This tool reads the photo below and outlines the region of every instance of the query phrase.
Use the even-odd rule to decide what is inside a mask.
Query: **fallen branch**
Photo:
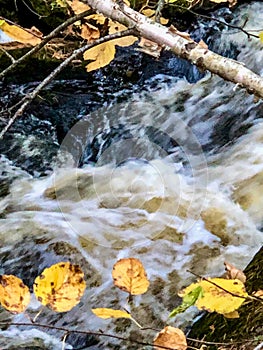
[[[119,336],[112,334],[100,332],[71,329],[64,327],[60,327],[38,323],[14,322],[6,322],[0,321],[0,325],[6,326],[13,326],[34,327],[48,329],[57,330],[55,331],[60,331],[67,334],[73,333],[78,334],[89,335],[101,337],[106,337],[118,340],[124,341],[131,342],[135,344],[154,347],[154,344],[152,343],[142,341],[138,341],[134,339],[130,339],[126,337]],[[252,339],[247,339],[242,341],[234,342],[213,342],[202,340],[195,339],[186,337],[186,339],[192,341],[205,345],[215,345],[230,346],[260,342],[260,340]],[[159,348],[170,350],[174,350],[172,348],[164,346],[158,345]],[[194,349],[199,350],[196,348],[188,345],[188,349]],[[146,329],[152,329],[150,328],[143,328],[142,331]]]
[[[4,78],[5,75],[9,72],[15,68],[29,57],[31,56],[45,46],[50,40],[54,38],[58,35],[66,28],[70,25],[79,20],[89,15],[94,13],[94,11],[92,10],[88,10],[86,11],[81,13],[75,16],[70,18],[66,21],[53,30],[52,32],[45,37],[43,39],[39,44],[34,47],[24,55],[22,56],[18,59],[13,62],[13,63],[0,73],[0,79]]]
[[[130,28],[136,28],[140,35],[145,38],[155,42],[163,47],[167,47],[179,57],[190,61],[202,70],[207,70],[219,76],[225,80],[233,83],[247,90],[249,94],[254,94],[258,97],[263,98],[263,78],[258,75],[247,68],[243,64],[239,62],[219,55],[211,51],[206,46],[192,40],[186,33],[182,33],[172,28],[168,28],[154,22],[143,15],[133,10],[120,1],[116,2],[109,0],[105,1],[97,0],[86,0],[86,3],[95,10],[102,13],[105,16],[121,23]]]
[[[129,29],[124,31],[111,34],[96,40],[95,41],[84,46],[76,50],[67,58],[55,69],[30,93],[20,100],[16,106],[21,105],[14,115],[10,118],[7,124],[0,133],[0,139],[2,138],[17,118],[22,115],[26,108],[29,104],[39,93],[43,88],[47,85],[71,62],[75,59],[81,54],[82,54],[87,50],[104,42],[130,35],[138,35],[135,29]]]

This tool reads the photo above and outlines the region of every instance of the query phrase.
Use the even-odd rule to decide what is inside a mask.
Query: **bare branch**
[[[40,50],[42,48],[53,38],[60,34],[60,32],[70,25],[79,20],[85,17],[94,13],[94,11],[92,10],[88,10],[84,12],[82,12],[82,13],[70,18],[62,24],[60,25],[56,28],[41,41],[38,45],[34,47],[24,55],[18,59],[4,70],[0,73],[0,79],[2,79],[6,74],[12,70],[29,57]]]
[[[83,53],[87,50],[104,42],[119,38],[130,35],[138,35],[135,29],[129,29],[124,31],[105,36],[76,50],[67,58],[54,70],[50,74],[30,93],[25,96],[19,103],[21,106],[13,116],[13,117],[9,119],[8,123],[0,133],[0,139],[1,139],[17,118],[22,115],[26,108],[33,99],[38,95],[40,91],[54,79],[56,75],[62,71],[70,62],[77,58],[77,56]]]

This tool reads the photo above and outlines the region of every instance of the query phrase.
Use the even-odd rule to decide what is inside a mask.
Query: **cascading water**
[[[162,328],[170,312],[177,302],[176,292],[194,278],[187,270],[203,275],[220,275],[224,269],[223,263],[225,259],[243,269],[263,242],[261,228],[263,216],[261,193],[263,171],[262,130],[263,105],[261,101],[255,102],[252,96],[215,76],[207,74],[202,80],[192,84],[183,79],[168,83],[156,82],[155,90],[133,95],[128,101],[101,108],[85,116],[81,116],[62,142],[54,173],[41,179],[34,179],[2,158],[2,163],[8,176],[16,179],[7,195],[0,202],[1,216],[0,253],[1,273],[18,275],[27,284],[32,286],[34,278],[46,267],[58,261],[69,261],[80,264],[85,273],[88,288],[80,304],[64,315],[45,309],[38,319],[41,323],[83,330],[111,330],[138,340],[152,341],[154,334],[150,331],[143,333],[125,321],[103,321],[92,315],[90,308],[103,307],[119,308],[125,306],[126,294],[112,287],[111,268],[118,258],[137,257],[143,262],[151,284],[147,293],[134,299],[133,316],[145,327]],[[0,347],[6,349],[17,348],[28,341],[27,349],[61,349],[60,332],[35,330],[33,325],[31,330],[11,327],[1,333]],[[232,29],[223,29],[217,44],[227,50],[234,45],[240,50],[237,59],[262,76],[263,46],[257,39],[248,40],[242,33]],[[100,338],[98,345],[91,345],[94,339],[70,334],[65,348],[137,349],[136,345],[120,343],[113,339]],[[245,28],[249,30],[260,29],[263,17],[262,2],[254,2],[234,10],[235,23],[240,25],[242,16],[245,12],[249,19]],[[170,321],[171,325],[187,325],[194,315],[190,312]],[[1,309],[0,320],[27,321],[24,315],[12,316]],[[40,304],[33,299],[27,313],[34,315]],[[32,345],[28,338],[35,339]]]

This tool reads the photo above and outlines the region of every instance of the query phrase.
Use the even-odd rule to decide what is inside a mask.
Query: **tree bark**
[[[173,28],[167,28],[153,21],[141,14],[133,10],[129,7],[119,1],[105,0],[106,1],[96,0],[86,0],[86,3],[92,8],[100,12],[105,16],[121,23],[130,28],[135,28],[141,36],[155,42],[161,46],[170,48],[177,56],[188,60],[203,70],[207,70],[221,77],[225,80],[230,81],[246,89],[250,94],[254,94],[258,97],[263,98],[263,78],[253,72],[247,68],[240,62],[221,56],[211,51],[206,46],[192,40],[186,33],[182,33]]]

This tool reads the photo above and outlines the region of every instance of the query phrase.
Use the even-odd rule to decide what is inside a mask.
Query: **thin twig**
[[[198,17],[204,18],[209,20],[212,21],[212,20],[224,25],[230,28],[236,29],[242,32],[247,35],[248,38],[252,37],[259,38],[259,36],[254,34],[250,34],[252,33],[244,29],[244,24],[245,26],[246,22],[244,23],[243,27],[227,23],[224,21],[217,19],[219,18],[212,17],[202,14],[200,14],[194,11],[183,6],[178,5],[174,4],[170,4],[170,6],[174,6],[180,8],[189,12],[193,14]]]
[[[6,322],[0,322],[0,325],[11,326],[27,326],[36,327],[55,330],[60,331],[64,333],[74,333],[88,335],[98,336],[102,336],[111,338],[123,341],[132,342],[141,345],[154,347],[154,344],[152,343],[145,342],[127,338],[107,333],[89,331],[77,330],[73,330],[62,327],[59,327],[37,323],[32,324],[28,323]],[[174,348],[158,345],[158,348],[169,350],[174,350]],[[189,346],[188,349],[199,350],[195,347],[193,347]]]
[[[83,53],[87,50],[104,42],[119,38],[130,35],[138,35],[135,29],[130,29],[123,31],[108,35],[99,39],[80,48],[76,50],[67,58],[55,69],[30,93],[26,95],[23,99],[20,100],[20,104],[22,104],[15,114],[9,120],[7,124],[4,128],[0,133],[0,139],[1,139],[17,118],[22,115],[26,108],[33,99],[38,95],[40,91],[54,79],[56,75],[62,71],[65,67],[79,55]]]
[[[33,10],[34,9],[31,9],[29,5],[23,0],[22,0],[23,4],[28,8],[28,10],[40,18],[44,18],[49,16],[47,16],[41,15]]]
[[[0,46],[0,50],[5,53],[5,54],[11,61],[13,63],[16,61],[14,57],[13,56],[9,54],[9,52],[4,49],[4,48]]]
[[[36,327],[55,330],[63,332],[64,334],[68,334],[72,333],[88,335],[97,336],[102,336],[111,338],[119,340],[133,342],[140,345],[150,346],[154,347],[154,344],[135,340],[124,337],[111,334],[107,333],[91,331],[78,330],[74,329],[72,330],[64,327],[60,327],[38,323],[27,323],[23,322],[19,323],[15,322],[6,322],[0,321],[0,325],[11,326],[27,326]],[[242,341],[232,342],[213,342],[191,338],[186,337],[187,341],[197,342],[201,344],[212,345],[220,345],[229,346],[239,344],[245,344],[255,342],[258,340],[254,339],[247,339]],[[157,346],[160,348],[169,350],[173,350],[174,348],[167,347],[159,345]],[[188,346],[189,349],[193,349],[198,350],[194,347]],[[151,328],[143,328],[140,330],[149,329]]]
[[[53,38],[57,36],[63,30],[71,24],[85,17],[94,13],[94,11],[92,10],[88,10],[84,12],[82,12],[82,13],[70,18],[62,24],[60,25],[56,28],[49,34],[45,37],[43,39],[38,45],[34,47],[24,55],[22,56],[0,73],[0,78],[1,80],[4,76],[18,65],[24,61],[29,57],[40,50],[43,47]]]
[[[164,0],[159,0],[158,3],[155,14],[155,21],[158,23],[160,23],[161,16],[163,8],[165,3]]]
[[[240,298],[246,300],[251,300],[251,297],[249,296],[247,297],[241,296],[230,291],[224,288],[216,283],[212,281],[207,278],[197,274],[189,270],[186,271],[201,279],[208,282],[213,285],[227,293],[235,297]]]

